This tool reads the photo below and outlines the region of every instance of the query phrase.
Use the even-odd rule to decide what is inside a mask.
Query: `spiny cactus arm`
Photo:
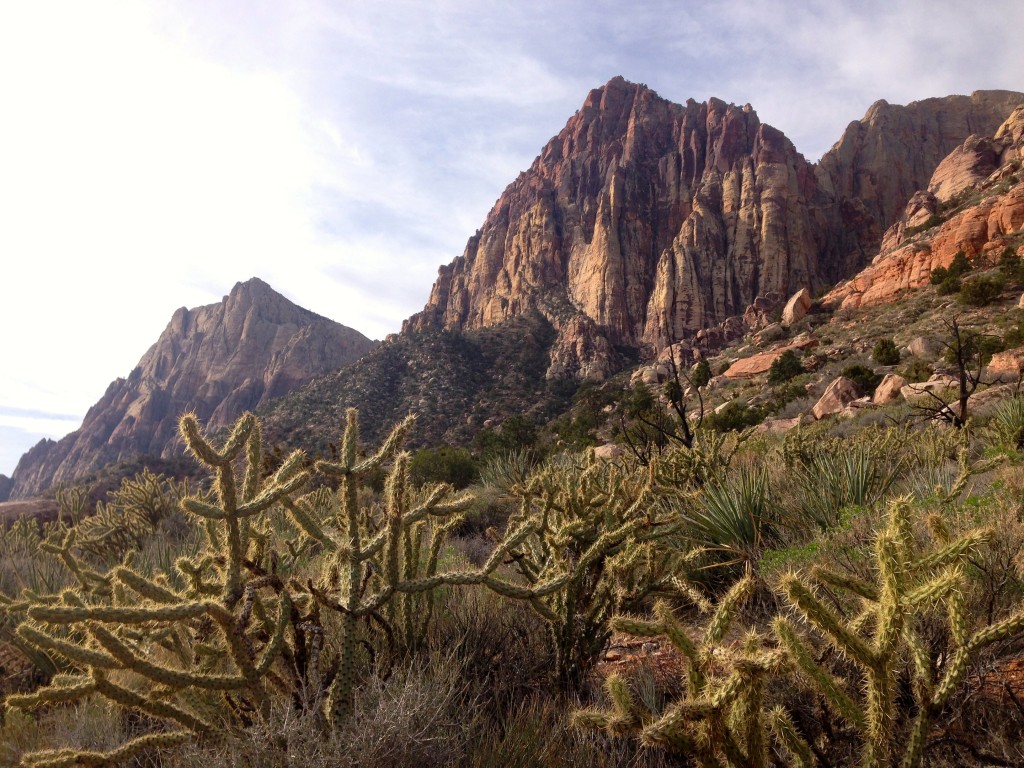
[[[970,532],[961,538],[926,556],[915,562],[912,566],[915,571],[927,571],[942,568],[962,562],[980,547],[988,543],[994,537],[994,532],[990,529],[979,529]]]
[[[722,641],[738,611],[754,591],[754,579],[749,576],[745,576],[733,585],[719,602],[704,633],[704,642],[710,645],[717,645]]]
[[[25,711],[49,704],[74,702],[95,691],[97,686],[92,679],[82,679],[81,682],[63,685],[56,685],[40,688],[29,694],[11,694],[6,697],[5,704]]]
[[[285,480],[279,481],[275,477],[275,482],[251,501],[239,507],[235,514],[240,518],[247,518],[262,512],[285,497],[297,491],[308,482],[310,475],[307,471],[301,471]]]
[[[246,442],[245,472],[242,485],[242,503],[248,503],[258,495],[261,476],[263,459],[262,448],[262,428],[257,420]]]
[[[116,659],[108,655],[77,644],[56,638],[29,624],[22,624],[16,629],[17,636],[26,642],[42,650],[54,652],[77,664],[87,667],[115,669],[121,666]]]
[[[100,752],[70,749],[40,751],[24,755],[22,764],[27,768],[97,768],[120,764],[141,753],[157,749],[169,749],[180,745],[191,739],[194,734],[184,731],[153,733],[137,737],[118,748],[108,752]]]
[[[613,723],[616,722],[617,716],[614,711],[603,710],[596,707],[589,707],[584,709],[574,711],[570,717],[569,723],[571,727],[582,729],[604,730],[613,731]]]
[[[280,501],[287,512],[289,517],[306,535],[320,543],[327,552],[333,552],[337,549],[337,545],[315,519],[311,508],[304,499],[292,500],[285,495]]]
[[[847,655],[866,667],[873,666],[876,662],[873,648],[864,640],[845,627],[838,616],[824,605],[793,575],[783,576],[780,585],[793,605],[801,612],[808,621],[821,631],[837,650]]]
[[[211,467],[217,466],[222,461],[222,457],[205,438],[202,434],[197,418],[194,413],[186,413],[179,418],[179,431],[187,447],[192,454],[203,463]]]
[[[415,507],[404,516],[405,525],[409,526],[429,516],[436,517],[448,517],[466,510],[474,502],[474,496],[470,493],[463,493],[453,498],[445,500],[452,489],[446,484],[440,484],[433,489],[429,497]]]
[[[839,588],[873,602],[877,602],[879,598],[879,590],[875,585],[847,574],[842,574],[820,566],[814,566],[811,570],[811,577],[834,588]]]
[[[957,567],[950,569],[908,592],[905,597],[906,605],[915,607],[944,599],[958,589],[963,582],[964,576],[962,568]]]
[[[537,521],[531,518],[523,521],[515,530],[496,546],[481,569],[485,573],[490,574],[510,555],[511,551],[517,547],[529,536],[537,531]]]
[[[836,711],[853,726],[863,733],[867,731],[867,723],[863,712],[844,690],[840,682],[815,661],[809,649],[788,620],[781,616],[776,618],[773,625],[776,633],[785,648],[787,653],[799,669],[810,678]]]
[[[353,473],[359,475],[373,470],[395,456],[416,421],[416,415],[409,414],[403,421],[396,425],[375,454],[365,459],[353,468]]]
[[[137,709],[154,716],[171,720],[199,734],[206,734],[214,731],[212,726],[186,710],[154,697],[144,697],[136,692],[111,682],[103,673],[93,670],[93,683],[96,691],[124,707]]]
[[[461,572],[452,572],[423,578],[400,582],[394,585],[395,591],[405,594],[416,593],[434,589],[443,585],[456,586],[463,586],[484,583],[491,587],[487,575],[480,571],[465,571]],[[524,592],[523,597],[529,597],[535,594],[534,590],[529,589]]]
[[[216,595],[220,593],[221,587],[215,583],[203,581],[203,575],[212,565],[212,558],[208,556],[194,562],[186,557],[180,557],[175,560],[175,568],[190,582],[191,592],[194,596],[205,595]]]
[[[156,603],[165,604],[178,604],[183,600],[182,596],[172,590],[168,589],[124,566],[120,566],[114,569],[113,576],[123,584],[141,596]]]
[[[221,508],[197,498],[187,497],[180,501],[181,508],[185,511],[197,516],[210,520],[218,521],[225,519],[225,513]]]
[[[98,624],[90,622],[85,625],[90,635],[123,666],[151,680],[161,684],[179,688],[194,687],[209,690],[238,690],[246,687],[249,683],[244,676],[215,674],[196,674],[168,668],[154,664],[140,657],[118,638]]]
[[[814,756],[810,747],[798,731],[787,711],[781,706],[777,706],[768,712],[767,721],[768,725],[776,739],[790,755],[794,764],[800,768],[814,768]]]
[[[597,560],[610,552],[616,546],[629,537],[644,522],[638,518],[625,521],[618,529],[606,531],[599,536],[580,558],[574,570],[576,578],[582,574]]]
[[[929,703],[933,699],[935,684],[935,676],[929,650],[917,631],[909,625],[904,628],[903,636],[914,667],[914,675],[913,684],[915,697],[919,703]]]
[[[670,706],[661,717],[645,726],[641,735],[641,744],[664,748],[676,754],[696,754],[703,765],[719,765],[718,761],[714,758],[713,753],[701,746],[689,731],[691,722],[708,719],[714,712],[710,704],[683,700]]]
[[[285,636],[292,610],[292,603],[287,592],[281,592],[277,617],[271,638],[263,650],[261,657],[255,666],[256,676],[263,677],[282,650]]]
[[[617,616],[612,619],[611,624],[614,630],[639,637],[655,637],[663,633],[663,628],[661,623],[648,621],[627,616]]]
[[[251,438],[255,437],[257,453],[261,447],[261,440],[259,422],[251,412],[245,412],[236,422],[229,437],[225,443],[223,448],[219,453],[220,461],[216,464],[221,465],[233,462],[239,456],[246,447]]]
[[[148,621],[174,621],[195,618],[207,612],[209,608],[209,602],[194,602],[175,605],[163,605],[139,607],[95,606],[34,606],[28,610],[29,617],[38,621],[57,624],[65,624],[89,620],[106,623],[135,624]]]
[[[259,679],[253,661],[253,651],[250,639],[245,634],[248,618],[243,607],[243,613],[237,617],[229,610],[218,604],[211,604],[209,614],[218,624],[225,638],[226,644],[232,660],[244,679],[250,686],[255,684]],[[249,591],[246,606],[252,605],[253,592]]]

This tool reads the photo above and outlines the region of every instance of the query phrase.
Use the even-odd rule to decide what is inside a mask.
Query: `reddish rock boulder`
[[[902,399],[901,390],[907,383],[906,378],[894,373],[888,373],[882,380],[872,395],[872,402],[879,405],[894,403]]]
[[[811,294],[806,288],[802,288],[790,298],[783,309],[781,324],[787,327],[797,322],[805,316],[809,310],[812,304]]]
[[[828,415],[840,414],[848,405],[860,396],[856,383],[845,377],[839,377],[828,385],[821,397],[811,410],[815,419],[821,419]]]

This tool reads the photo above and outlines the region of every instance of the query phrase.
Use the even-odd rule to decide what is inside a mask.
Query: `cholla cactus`
[[[694,640],[664,601],[656,602],[653,621],[618,616],[612,623],[617,630],[642,637],[665,636],[688,662],[686,677],[686,696],[659,713],[652,712],[633,699],[624,680],[617,675],[608,676],[606,687],[613,704],[613,710],[588,709],[576,712],[572,721],[578,726],[604,729],[616,735],[635,734],[645,746],[658,746],[674,754],[692,756],[702,765],[718,766],[723,758],[728,765],[758,768],[767,764],[768,754],[765,728],[769,718],[764,710],[764,684],[768,677],[779,672],[784,664],[783,654],[765,647],[759,636],[749,633],[736,648],[727,648],[723,642],[741,605],[753,590],[754,580],[748,576],[738,581],[713,609],[704,605],[711,615],[699,638]]]
[[[328,690],[325,713],[328,721],[339,725],[352,714],[359,667],[359,622],[364,621],[386,628],[385,632],[399,637],[407,648],[423,639],[433,607],[433,592],[441,586],[483,584],[510,597],[531,598],[536,592],[508,583],[493,573],[533,529],[532,521],[521,525],[498,546],[481,569],[438,573],[442,545],[472,499],[466,495],[450,498],[448,486],[437,486],[413,506],[408,481],[408,455],[398,451],[414,420],[411,416],[396,427],[374,455],[360,460],[357,454],[358,418],[355,409],[348,410],[339,461],[319,461],[316,466],[323,473],[339,480],[336,504],[321,493],[284,503],[293,521],[303,533],[300,541],[290,544],[297,552],[317,546],[327,553],[319,583],[305,585],[319,605],[340,613],[339,653],[336,672]],[[390,460],[392,464],[385,487],[385,508],[381,511],[359,504],[360,483]]]
[[[1024,612],[974,632],[963,602],[964,566],[968,557],[991,538],[994,532],[980,528],[952,541],[937,514],[929,519],[933,539],[931,547],[920,547],[911,530],[910,505],[905,498],[890,504],[888,526],[877,536],[875,556],[878,579],[874,584],[821,568],[812,568],[811,579],[861,599],[864,610],[850,622],[844,619],[817,597],[811,583],[792,573],[783,578],[780,586],[799,613],[834,647],[862,671],[864,693],[863,698],[849,691],[844,683],[815,661],[811,648],[789,620],[779,616],[775,623],[776,633],[794,663],[817,688],[837,713],[864,735],[863,761],[866,766],[890,766],[898,749],[896,737],[907,725],[894,701],[898,666],[908,656],[913,665],[915,710],[909,736],[900,759],[903,766],[911,768],[921,763],[925,738],[934,718],[964,679],[970,659],[987,644],[1024,633]],[[941,606],[947,617],[951,645],[941,666],[937,654],[927,647],[917,629],[918,620],[935,612]]]
[[[543,467],[518,493],[521,502],[520,511],[509,520],[509,533],[501,544],[526,584],[526,591],[490,586],[511,597],[525,597],[547,623],[555,652],[555,679],[563,688],[577,687],[611,636],[610,619],[617,610],[632,610],[644,597],[656,591],[677,593],[674,578],[683,555],[661,545],[663,539],[679,530],[679,519],[655,500],[650,490],[650,478],[641,481],[617,466],[598,461],[583,465],[566,462]]]
[[[180,560],[179,572],[190,577],[185,589],[174,589],[166,577],[148,578],[125,563],[102,575],[83,566],[75,555],[76,529],[49,545],[77,576],[81,588],[26,601],[28,619],[16,629],[19,639],[62,660],[75,673],[55,677],[50,685],[27,695],[7,697],[7,705],[27,709],[98,694],[120,705],[175,724],[171,731],[140,736],[109,753],[92,753],[71,749],[25,755],[24,762],[31,766],[100,765],[122,761],[143,750],[172,745],[195,735],[215,736],[223,720],[239,722],[268,710],[268,681],[277,677],[272,667],[281,654],[293,608],[292,599],[272,573],[261,573],[249,521],[308,482],[300,453],[293,454],[271,479],[260,480],[260,431],[254,416],[247,414],[239,420],[223,448],[217,449],[203,436],[193,415],[181,420],[182,433],[191,451],[216,473],[216,502],[192,496],[182,501],[184,509],[210,522],[210,549],[194,561]],[[240,483],[234,467],[245,453],[245,476]]]

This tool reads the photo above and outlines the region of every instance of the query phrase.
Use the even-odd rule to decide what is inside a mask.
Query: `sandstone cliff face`
[[[899,219],[885,232],[879,252],[870,265],[850,280],[838,286],[823,299],[824,303],[853,308],[890,301],[902,292],[928,285],[931,271],[938,267],[948,267],[958,252],[963,251],[969,258],[991,261],[1024,230],[1024,172],[1021,167],[1024,156],[1024,107],[1023,103],[988,137],[972,135],[940,162],[926,186],[911,197]],[[919,234],[913,230],[937,219],[942,220]]]
[[[102,398],[89,410],[80,429],[58,442],[43,440],[22,457],[13,475],[12,499],[30,496],[56,483],[69,482],[105,464],[143,454],[170,457],[181,452],[176,421],[182,412],[192,410],[212,428],[229,425],[242,413],[304,385],[315,376],[338,369],[369,351],[374,343],[359,333],[295,305],[256,278],[239,284],[218,304],[176,311],[164,332],[127,378],[113,381]]]
[[[655,349],[742,316],[758,297],[773,293],[788,297],[801,288],[815,290],[859,270],[877,248],[883,232],[915,191],[925,187],[939,162],[973,132],[993,132],[1024,96],[993,92],[919,102],[902,108],[878,102],[816,166],[809,164],[780,132],[760,122],[750,106],[738,107],[713,99],[705,103],[672,104],[645,87],[616,78],[590,93],[583,106],[526,171],[506,189],[460,258],[441,269],[424,311],[406,321],[405,331],[435,327],[466,330],[490,326],[532,310],[543,312],[559,333],[548,375],[598,376],[615,366],[608,352],[617,345]]]

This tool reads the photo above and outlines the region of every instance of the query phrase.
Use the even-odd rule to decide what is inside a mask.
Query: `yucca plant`
[[[696,546],[716,555],[715,564],[723,566],[742,564],[754,565],[765,548],[777,542],[777,518],[770,495],[768,477],[763,469],[741,471],[721,479],[715,479],[706,483],[697,495],[675,501],[675,508],[684,524],[682,534]]]
[[[1017,453],[1024,449],[1024,397],[1015,397],[1000,402],[983,430],[983,435],[986,440],[1001,450]]]

